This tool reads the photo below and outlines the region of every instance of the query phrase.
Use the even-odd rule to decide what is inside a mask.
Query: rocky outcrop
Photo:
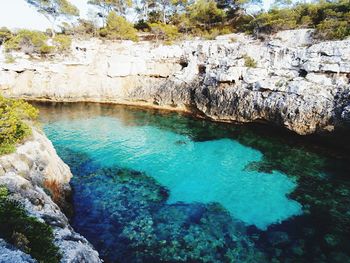
[[[72,46],[72,54],[68,57],[58,57],[42,61],[32,61],[22,55],[13,64],[0,63],[0,91],[7,96],[58,101],[84,101],[107,102],[145,106],[191,112],[218,121],[237,121],[241,122],[262,121],[270,122],[283,126],[300,134],[328,131],[344,126],[350,119],[350,102],[349,98],[350,84],[350,40],[314,43],[311,30],[282,31],[264,42],[242,34],[235,34],[218,37],[215,41],[194,40],[181,42],[170,47],[148,42],[103,42],[99,40],[75,41]]]
[[[18,146],[16,152],[6,155],[0,157],[0,185],[6,187],[9,192],[9,198],[22,204],[28,215],[32,216],[52,227],[54,236],[54,243],[59,249],[62,256],[61,262],[101,262],[97,253],[86,239],[72,229],[66,217],[61,211],[60,207],[53,201],[51,197],[58,193],[63,195],[70,192],[69,181],[72,175],[68,166],[59,158],[50,141],[39,130],[34,128],[32,137],[22,144]],[[0,262],[36,262],[29,256],[11,246],[0,239]]]
[[[7,243],[2,239],[0,239],[0,263],[7,263],[11,262],[22,263],[34,263],[36,262],[30,255],[26,254],[14,247]]]

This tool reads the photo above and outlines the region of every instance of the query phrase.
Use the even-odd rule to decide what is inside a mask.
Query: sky
[[[44,16],[36,11],[34,7],[30,7],[25,0],[0,0],[0,27],[5,26],[12,29],[21,28],[35,29],[40,30],[44,30],[50,27],[50,24]],[[86,0],[70,0],[71,4],[72,3],[80,9],[80,15],[86,18],[89,7]]]
[[[51,26],[44,16],[36,11],[35,8],[31,7],[27,4],[25,0],[0,0],[0,27],[5,26],[11,29],[24,28],[41,30],[45,30]],[[69,1],[79,8],[81,17],[87,18],[88,11],[91,7],[87,4],[87,0],[71,0]],[[264,8],[267,9],[274,0],[264,0]]]

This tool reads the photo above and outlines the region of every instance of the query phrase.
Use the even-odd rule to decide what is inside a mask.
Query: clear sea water
[[[218,124],[174,113],[168,113],[117,106],[92,104],[39,104],[44,129],[64,161],[69,164],[74,175],[72,182],[74,215],[71,220],[75,229],[83,234],[99,251],[106,262],[350,262],[349,253],[350,192],[347,157],[337,147],[321,146],[317,140],[309,137],[303,138],[263,125]]]

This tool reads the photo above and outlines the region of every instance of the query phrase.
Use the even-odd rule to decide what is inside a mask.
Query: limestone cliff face
[[[101,262],[97,253],[92,247],[86,239],[72,229],[66,217],[58,206],[53,200],[55,191],[63,195],[70,191],[69,182],[72,176],[69,167],[59,158],[50,141],[38,129],[33,129],[33,133],[32,137],[22,144],[18,146],[16,152],[6,155],[0,157],[0,185],[8,188],[10,194],[10,198],[20,202],[24,207],[28,214],[35,217],[40,221],[44,222],[52,227],[56,246],[60,249],[62,256],[61,262],[71,263],[80,262]],[[1,257],[0,262],[36,262],[29,256],[5,243],[6,242],[0,238],[0,251]],[[51,197],[46,192],[54,193]]]
[[[272,122],[301,134],[328,131],[346,124],[350,118],[350,40],[315,43],[311,36],[312,30],[282,31],[266,41],[255,40],[242,34],[234,34],[220,37],[212,41],[195,40],[182,42],[168,47],[147,42],[134,43],[130,42],[104,42],[95,39],[87,41],[75,41],[72,46],[72,54],[68,57],[57,57],[42,61],[34,61],[20,56],[13,65],[0,62],[0,91],[7,96],[58,101],[83,101],[106,102],[147,106],[191,112],[217,121],[237,121],[241,122],[262,121]],[[252,63],[248,66],[249,60],[257,63]]]

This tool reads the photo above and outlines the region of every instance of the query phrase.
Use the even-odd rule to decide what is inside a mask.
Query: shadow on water
[[[215,123],[175,113],[169,113],[156,110],[142,110],[130,107],[81,103],[73,104],[35,104],[40,108],[43,124],[61,120],[82,119],[104,116],[114,117],[122,121],[125,125],[134,126],[150,125],[188,136],[195,141],[204,141],[225,138],[233,139],[246,146],[259,150],[263,155],[262,161],[249,163],[245,169],[267,172],[276,170],[297,178],[297,187],[289,196],[303,205],[303,215],[294,217],[279,224],[271,225],[265,232],[253,227],[246,227],[231,218],[219,204],[181,203],[170,205],[165,203],[169,191],[147,175],[122,168],[104,169],[83,153],[73,152],[67,147],[57,149],[59,154],[70,166],[75,176],[73,179],[75,216],[72,220],[74,227],[88,238],[105,257],[108,262],[151,262],[163,261],[174,262],[182,260],[189,262],[231,262],[230,257],[243,262],[255,257],[257,262],[263,261],[263,256],[257,250],[264,252],[270,262],[350,262],[350,168],[348,151],[350,144],[343,136],[334,135],[310,136],[299,136],[274,127],[258,124],[247,124],[243,125]],[[175,143],[180,145],[185,142],[179,141]],[[250,245],[254,241],[255,249]]]

